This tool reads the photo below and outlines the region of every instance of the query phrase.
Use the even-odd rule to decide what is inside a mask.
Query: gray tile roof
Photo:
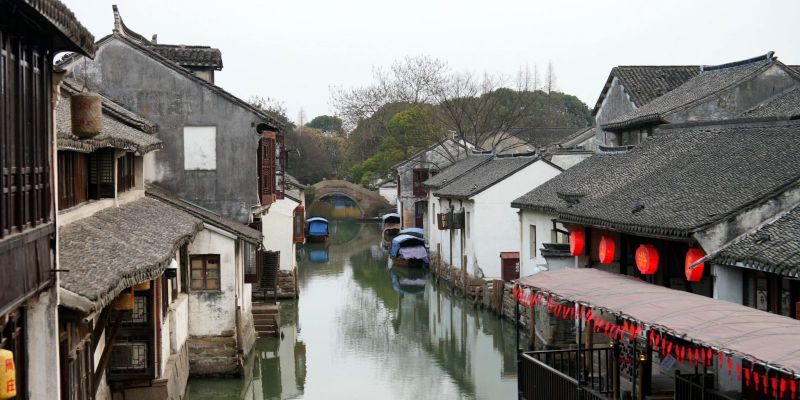
[[[60,268],[68,271],[60,274],[60,286],[94,303],[95,309],[100,309],[107,305],[125,288],[157,277],[167,267],[178,248],[189,241],[202,227],[201,220],[155,199],[143,198],[121,206],[105,209],[91,216],[59,228],[59,246]]]
[[[744,118],[767,118],[771,117],[792,119],[800,116],[800,86],[770,99],[764,103],[742,113],[739,117]]]
[[[444,186],[434,192],[434,195],[438,197],[467,198],[471,197],[485,190],[532,163],[540,159],[534,156],[498,156],[482,164]]]
[[[211,225],[231,233],[245,240],[258,246],[262,243],[263,236],[261,232],[237,221],[220,215],[214,212],[180,198],[173,193],[159,186],[148,184],[146,187],[146,195],[156,199],[188,213],[195,217],[199,218],[207,225]]]
[[[184,67],[212,67],[217,70],[221,70],[223,66],[221,51],[219,49],[206,46],[180,45],[158,44],[152,44],[147,46],[153,51],[171,60]]]
[[[78,51],[85,55],[94,56],[94,37],[89,30],[84,27],[77,19],[72,11],[64,4],[60,1],[56,0],[15,0],[5,7],[29,7],[44,18],[64,35],[70,43],[62,43],[61,38],[55,37],[51,38],[55,45],[59,46],[58,50],[71,50]],[[36,25],[29,20],[25,24]],[[64,45],[68,45],[70,48],[63,48]]]
[[[162,142],[153,135],[156,128],[153,123],[135,114],[107,98],[102,97],[102,132],[91,139],[82,139],[72,134],[71,115],[69,96],[79,93],[81,85],[65,78],[61,86],[61,98],[57,105],[56,112],[56,133],[59,150],[70,150],[82,152],[92,152],[100,148],[111,147],[130,151],[140,155],[162,148]]]
[[[574,147],[587,140],[595,136],[596,132],[595,127],[586,127],[588,128],[583,128],[564,138],[558,145],[559,147],[564,148],[569,148]]]
[[[431,188],[439,188],[460,177],[469,171],[486,162],[492,159],[494,155],[486,154],[474,154],[446,168],[424,182],[424,186]]]
[[[626,232],[675,237],[688,237],[692,232],[722,220],[797,183],[800,178],[800,122],[786,122],[681,126],[659,129],[658,133],[628,153],[609,155],[598,154],[585,160],[512,202],[512,206],[556,214],[564,220],[582,224],[608,227]]]
[[[741,266],[800,278],[800,206],[797,206],[777,219],[737,239],[719,251],[712,260],[717,263],[733,266]]]
[[[585,131],[587,127],[530,127],[528,128],[520,128],[510,131],[513,135],[522,139],[538,148],[545,147],[552,145],[558,144],[570,137],[575,133]]]
[[[730,86],[742,81],[767,68],[777,62],[771,52],[766,55],[743,61],[712,67],[705,67],[701,73],[674,89],[636,109],[612,120],[602,126],[605,130],[622,130],[645,124],[661,122],[666,114],[675,111],[718,92]]]
[[[638,107],[642,106],[670,91],[676,88],[700,73],[700,67],[696,65],[694,66],[621,66],[615,67],[612,73],[620,80],[631,100]]]

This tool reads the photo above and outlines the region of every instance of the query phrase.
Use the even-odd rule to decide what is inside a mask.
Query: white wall
[[[170,332],[170,345],[172,350],[171,353],[175,353],[183,347],[189,335],[189,323],[188,300],[188,294],[180,293],[177,298],[170,306],[170,323],[171,327]]]
[[[264,237],[263,242],[265,250],[272,251],[280,251],[280,269],[286,271],[291,271],[296,267],[295,246],[293,239],[293,226],[294,210],[300,204],[293,200],[285,198],[272,203],[267,211],[262,216],[262,232]]]
[[[397,186],[393,187],[380,187],[378,191],[380,195],[384,197],[391,205],[396,205],[397,199]]]
[[[728,301],[737,304],[743,304],[744,300],[743,296],[744,292],[744,277],[742,268],[736,268],[713,264],[711,272],[714,280],[713,289],[713,298]],[[709,263],[706,263],[706,268],[709,268]]]
[[[231,237],[212,231],[208,227],[198,233],[193,242],[189,244],[189,255],[199,254],[220,254],[220,291],[205,291],[189,290],[189,334],[193,336],[213,336],[220,335],[224,331],[235,331],[236,300],[235,296],[236,288],[236,240]]]
[[[30,299],[26,303],[26,320],[25,339],[27,350],[27,371],[29,395],[31,399],[59,399],[59,351],[57,308],[57,289],[55,285],[51,288]]]
[[[539,160],[518,171],[473,197],[473,201],[471,213],[473,219],[468,225],[471,231],[466,241],[466,252],[469,257],[468,264],[468,272],[473,273],[476,266],[480,268],[486,277],[501,277],[499,252],[519,252],[521,240],[520,233],[520,222],[516,207],[512,208],[510,204],[513,200],[521,196],[559,174],[560,170],[546,162]]]
[[[544,243],[552,243],[552,221],[557,215],[546,214],[529,210],[521,210],[520,229],[521,233],[520,242],[521,247],[520,262],[521,267],[520,276],[525,276],[540,272],[539,266],[545,266],[547,262],[541,254],[541,249]],[[531,225],[535,226],[536,236],[535,257],[532,257],[530,246],[531,241],[530,228]],[[560,229],[565,229],[559,223],[558,225]]]

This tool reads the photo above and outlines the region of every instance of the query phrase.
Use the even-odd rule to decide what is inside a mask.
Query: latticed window
[[[191,290],[220,290],[220,255],[191,255]]]
[[[104,149],[90,154],[89,157],[89,196],[94,199],[101,198],[112,198],[115,196],[114,177],[114,149]]]
[[[274,200],[276,196],[276,133],[268,132],[259,140],[258,157],[258,171],[259,195],[262,205],[271,204]]]

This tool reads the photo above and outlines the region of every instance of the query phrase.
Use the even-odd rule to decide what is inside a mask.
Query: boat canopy
[[[389,214],[385,214],[381,217],[382,221],[382,229],[385,229],[386,225],[389,224],[399,224],[400,222],[400,215],[397,213],[387,213]]]
[[[421,238],[424,238],[424,230],[421,228],[413,227],[411,228],[407,228],[403,229],[398,233],[403,234],[414,236]]]
[[[329,234],[328,229],[328,222],[325,218],[317,217],[307,219],[307,224],[306,231],[307,235],[314,236],[325,236]]]
[[[393,257],[397,256],[401,247],[422,246],[423,248],[425,243],[423,239],[410,235],[402,234],[397,236],[393,239],[390,251],[390,255]]]

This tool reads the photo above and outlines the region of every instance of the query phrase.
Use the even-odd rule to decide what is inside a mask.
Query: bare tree
[[[557,78],[555,74],[553,66],[552,61],[549,61],[548,64],[545,80],[545,87],[548,94],[556,90],[556,82]]]

